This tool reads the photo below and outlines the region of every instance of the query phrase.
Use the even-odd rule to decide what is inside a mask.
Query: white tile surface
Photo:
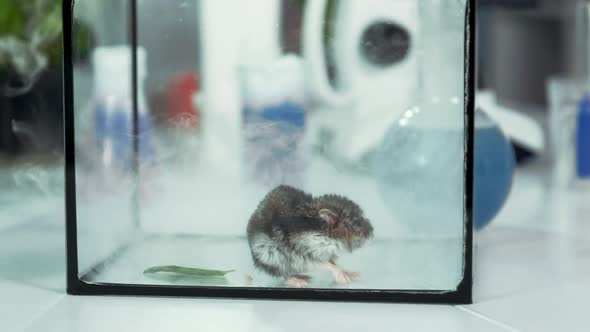
[[[514,186],[508,201],[494,222],[482,232],[475,234],[474,273],[474,296],[476,302],[494,300],[555,285],[563,285],[584,280],[590,275],[590,203],[590,191],[557,191],[551,188],[543,176],[543,169],[520,169],[515,177]]]
[[[40,221],[13,227],[0,232],[0,279],[9,280],[26,285],[31,285],[43,289],[57,290],[62,293],[65,289],[65,241],[64,226],[52,226]]]
[[[509,240],[503,241],[500,237],[494,242],[481,241],[475,248],[474,257],[474,295],[477,302],[490,300],[553,285],[579,281],[584,277],[590,275],[590,241],[554,234],[532,231],[528,233],[522,230],[505,227],[489,228],[489,237],[496,238],[491,234],[497,232],[502,234]]]
[[[42,331],[51,332],[134,331],[173,331],[177,332],[212,331],[329,331],[455,331],[505,331],[505,329],[483,319],[449,306],[432,306],[330,303],[211,300],[195,299],[160,299],[68,297],[26,330],[32,332]]]
[[[18,331],[22,329],[49,310],[61,299],[66,296],[61,292],[49,291],[6,281],[0,280],[0,330],[8,332]]]
[[[469,306],[469,310],[476,312],[489,318],[523,331],[549,332],[560,331],[576,332],[577,331],[590,331],[590,320],[588,313],[590,306],[590,286],[589,282],[564,284],[546,288],[540,288],[529,292],[492,301],[484,302]]]
[[[556,189],[550,185],[547,166],[542,164],[518,170],[515,176],[512,190],[506,203],[493,222],[494,224],[521,228],[526,231],[534,231],[547,232],[590,240],[590,190],[590,185],[586,185],[587,188]]]

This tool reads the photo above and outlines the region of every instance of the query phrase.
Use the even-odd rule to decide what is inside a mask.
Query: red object
[[[184,72],[174,77],[168,85],[167,92],[167,113],[168,121],[172,127],[183,128],[193,128],[198,127],[200,115],[199,111],[193,101],[193,97],[199,88],[199,82],[197,74],[192,72]]]

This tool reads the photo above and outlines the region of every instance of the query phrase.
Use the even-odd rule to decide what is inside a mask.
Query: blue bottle
[[[586,95],[581,100],[578,105],[577,123],[576,134],[577,176],[580,178],[590,178],[590,96]]]
[[[242,107],[244,160],[245,171],[249,179],[262,186],[273,187],[280,184],[301,185],[303,181],[306,167],[306,160],[303,145],[303,139],[306,123],[306,111],[305,82],[302,75],[302,62],[299,57],[292,55],[285,55],[267,63],[244,65],[241,72],[243,103]]]
[[[302,180],[301,176],[304,168],[304,160],[301,154],[301,142],[305,127],[305,110],[303,106],[288,100],[277,104],[268,105],[261,109],[253,109],[246,106],[243,110],[243,115],[245,130],[246,159],[248,160],[250,176],[261,184],[271,186],[282,184],[299,184]]]
[[[132,169],[132,146],[133,142],[132,137],[132,127],[130,110],[127,109],[121,105],[112,114],[111,122],[112,130],[112,136],[114,148],[114,154],[117,165],[122,171],[128,171]]]
[[[123,171],[127,172],[133,170],[133,158],[134,154],[133,149],[134,140],[133,135],[133,120],[131,110],[123,107],[116,110],[113,114],[111,119],[112,133],[115,151],[115,158],[119,166]],[[153,138],[153,127],[152,120],[148,112],[138,111],[138,158],[140,163],[144,165],[151,164],[155,162],[156,153]]]
[[[93,53],[93,68],[95,79],[94,93],[96,100],[94,108],[94,132],[98,150],[101,155],[102,163],[104,168],[119,171],[126,173],[133,171],[135,154],[134,147],[134,137],[130,63],[131,63],[129,46],[109,46],[97,48]],[[137,140],[139,144],[137,157],[140,165],[154,164],[157,150],[155,146],[156,142],[153,136],[153,125],[144,94],[144,83],[147,76],[147,55],[145,49],[137,48],[137,70],[138,134]]]
[[[95,139],[98,146],[96,147],[100,150],[104,149],[103,148],[104,142],[107,136],[108,128],[108,104],[105,100],[105,102],[97,102],[95,106],[94,117],[95,135]]]

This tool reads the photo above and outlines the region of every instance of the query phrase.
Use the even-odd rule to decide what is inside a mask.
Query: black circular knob
[[[360,49],[362,56],[370,63],[376,66],[389,66],[400,62],[405,59],[409,52],[411,44],[411,38],[409,33],[406,28],[394,22],[388,21],[379,21],[367,26],[362,35]]]

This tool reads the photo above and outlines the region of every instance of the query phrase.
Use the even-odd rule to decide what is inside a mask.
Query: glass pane
[[[107,166],[122,167],[127,141],[132,136],[123,129],[130,124],[126,116],[130,114],[131,76],[129,37],[129,6],[127,1],[110,0],[108,1],[76,1],[74,8],[73,46],[74,50],[74,100],[75,120],[77,203],[77,217],[79,272],[81,276],[91,271],[94,267],[133,239],[136,229],[134,225],[134,214],[132,210],[133,187],[130,179],[118,177],[113,173],[107,172]],[[106,133],[110,128],[112,134],[106,139]],[[107,118],[112,119],[107,124]]]
[[[343,1],[261,0],[255,1],[205,0],[137,1],[138,87],[137,137],[132,130],[129,2],[86,0],[76,2],[75,15],[85,19],[94,37],[90,46],[78,41],[76,53],[87,52],[89,61],[77,59],[75,75],[78,221],[81,266],[96,268],[79,272],[84,281],[99,283],[245,287],[301,287],[454,291],[462,278],[464,263],[464,146],[464,59],[465,0],[357,0]]]

